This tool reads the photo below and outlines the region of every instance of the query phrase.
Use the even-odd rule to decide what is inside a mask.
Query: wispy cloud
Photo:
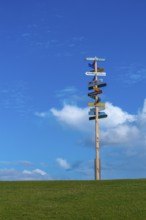
[[[83,161],[77,161],[74,163],[70,163],[65,159],[61,158],[57,158],[56,161],[61,168],[69,172],[69,171],[72,172],[80,174],[84,176],[87,176],[91,178],[95,178],[92,176],[94,176],[94,172],[93,169],[94,165],[94,161],[93,160]]]
[[[15,169],[8,169],[4,168],[6,169],[0,169],[0,180],[51,180],[52,178],[49,174],[44,171],[40,169],[28,170],[22,170],[22,171]]]
[[[28,166],[26,167],[31,166],[34,164],[32,162],[24,160],[19,160],[17,161],[0,161],[0,165],[15,165],[26,166],[24,167]]]
[[[68,161],[62,158],[57,158],[56,161],[60,167],[66,170],[69,170],[71,168],[71,164],[70,166],[69,162],[66,162]]]
[[[50,111],[48,112],[35,112],[34,115],[41,118],[46,118],[50,116]]]
[[[57,98],[64,97],[65,97],[65,98],[74,94],[78,91],[77,90],[74,86],[70,86],[66,87],[66,88],[55,91],[55,95]]]
[[[133,65],[128,65],[130,66],[125,66],[118,68],[117,69],[118,73],[119,71],[118,78],[119,81],[119,78],[124,82],[129,85],[130,84],[135,84],[140,82],[144,80],[146,80],[146,67],[139,66]]]

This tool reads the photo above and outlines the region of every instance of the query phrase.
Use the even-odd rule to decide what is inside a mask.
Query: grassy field
[[[48,220],[58,219],[75,220],[81,219],[86,220],[93,220],[91,219],[100,220],[137,220],[146,219],[146,180],[116,180],[112,181],[101,181],[97,182],[93,181],[36,181],[0,182],[0,220]]]

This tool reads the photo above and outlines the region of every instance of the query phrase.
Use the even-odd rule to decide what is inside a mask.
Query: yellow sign
[[[104,68],[97,68],[97,72],[104,72]],[[95,70],[91,70],[91,72],[95,72]]]
[[[105,103],[96,103],[98,104],[93,103],[89,102],[91,103],[88,103],[88,107],[89,106],[101,107],[105,107]]]
[[[98,92],[99,91],[101,90],[96,86],[93,86],[93,89]]]

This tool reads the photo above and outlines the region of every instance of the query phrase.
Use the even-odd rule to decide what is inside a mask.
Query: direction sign
[[[96,115],[96,108],[91,108],[89,112],[89,115]]]
[[[105,59],[103,58],[99,58],[95,56],[96,57],[90,58],[85,58],[86,61],[105,61]]]
[[[105,110],[105,106],[98,106],[98,110],[99,112]]]
[[[89,93],[88,92],[88,96],[95,96],[102,93],[102,90],[98,90],[100,91],[96,91]]]
[[[87,104],[89,105],[88,106],[103,107],[105,107],[105,103],[98,103],[96,104],[91,102]]]
[[[103,90],[100,90],[97,86],[93,86],[93,89],[98,92],[101,91]]]
[[[91,90],[100,91],[100,89],[96,86],[91,86],[87,88],[89,89],[87,90]]]
[[[106,76],[106,73],[104,72],[85,72],[86,75],[93,76]]]
[[[103,82],[103,79],[96,79],[98,80],[94,80],[88,83],[90,85],[91,84],[98,85],[99,82]]]
[[[93,117],[89,117],[89,120],[95,120],[96,116],[91,116]]]
[[[96,113],[97,112],[92,111],[89,111],[88,114],[90,115],[94,115],[95,117]]]
[[[91,112],[95,112],[97,110],[95,108],[91,108],[90,110]]]
[[[97,68],[97,72],[103,72],[104,70],[104,68]],[[89,72],[94,72],[96,70],[92,70]]]
[[[88,63],[88,66],[92,68],[94,68],[94,62],[92,63]]]
[[[98,88],[100,88],[108,85],[105,83],[101,83],[103,84],[98,84]]]
[[[99,119],[104,118],[108,117],[106,116],[108,115],[103,112],[98,112],[98,117]]]

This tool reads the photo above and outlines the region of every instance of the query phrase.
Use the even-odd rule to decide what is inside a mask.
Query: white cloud
[[[31,170],[24,170],[20,171],[22,170],[13,169],[3,168],[5,169],[0,169],[0,180],[49,180],[53,178],[44,171],[39,169]]]
[[[37,175],[44,176],[48,174],[44,171],[40,169],[34,169],[36,170],[28,171],[30,170],[24,170],[22,173],[24,174],[33,175]]]
[[[90,124],[88,122],[88,113],[89,109],[87,108],[85,108],[83,109],[73,105],[69,105],[65,104],[63,108],[60,110],[56,110],[58,109],[53,108],[50,110],[55,118],[62,123],[74,128],[81,130],[86,130],[88,129],[87,125],[89,126]]]
[[[56,160],[56,161],[60,167],[61,167],[66,170],[68,170],[72,167],[71,166],[65,159],[59,158],[57,159]]]
[[[106,145],[127,146],[135,146],[137,145],[146,146],[146,137],[145,133],[146,125],[146,101],[145,99],[144,104],[142,111],[141,111],[135,115],[130,114],[127,112],[122,110],[121,108],[110,103],[106,103],[106,108],[105,112],[109,115],[106,119],[103,119],[99,120],[100,134],[100,141],[102,145]],[[89,133],[89,139],[92,140],[92,145],[93,143],[93,139],[91,136],[94,130],[94,122],[88,120],[88,114],[89,108],[81,108],[77,106],[66,104],[65,104],[63,108],[60,110],[53,108],[50,110],[55,118],[61,123],[81,131],[85,131]]]
[[[103,120],[99,120],[100,125],[103,127],[108,128],[117,127],[119,125],[130,123],[136,121],[136,116],[134,115],[132,115],[122,110],[120,107],[114,106],[110,103],[106,103],[106,108],[105,112],[106,112],[108,116],[107,118]]]

